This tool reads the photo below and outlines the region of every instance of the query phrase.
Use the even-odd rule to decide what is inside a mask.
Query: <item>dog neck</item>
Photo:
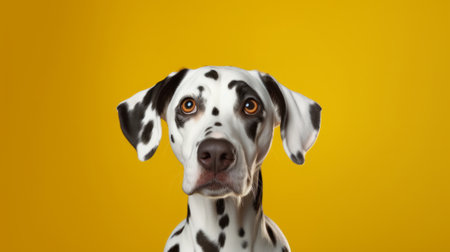
[[[231,236],[235,236],[238,242],[240,236],[244,243],[255,238],[261,225],[262,215],[262,179],[261,172],[259,169],[259,176],[254,176],[252,189],[247,195],[240,198],[231,196],[229,197],[216,199],[196,194],[189,196],[188,203],[188,215],[186,221],[194,240],[201,244],[201,243],[212,246],[223,246],[226,236],[228,240]],[[242,238],[246,236],[246,241]]]

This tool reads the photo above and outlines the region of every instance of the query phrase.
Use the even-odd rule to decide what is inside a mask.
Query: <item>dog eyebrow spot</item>
[[[219,122],[217,122],[213,125],[217,126],[221,126],[223,125]]]
[[[245,81],[239,80],[233,80],[228,84],[228,88],[231,89],[235,87],[236,85],[236,93],[238,97],[238,101],[239,103],[244,101],[245,98],[247,98],[247,96],[253,96],[257,101],[262,101],[261,100],[256,90],[249,86]],[[260,102],[261,104],[262,106],[262,103]]]
[[[218,75],[217,71],[213,70],[208,71],[210,72],[205,73],[205,77],[211,78],[215,80],[217,80],[219,76]]]
[[[207,131],[213,128],[211,127],[209,127],[204,130]]]
[[[233,80],[228,84],[228,88],[231,89],[235,86],[239,84],[240,85],[248,85],[246,82],[238,80]]]
[[[199,94],[198,98],[201,99],[202,97],[202,92],[204,91],[204,87],[203,86],[199,86],[197,87],[199,91]]]
[[[212,115],[217,116],[219,113],[219,111],[215,106],[212,111]]]

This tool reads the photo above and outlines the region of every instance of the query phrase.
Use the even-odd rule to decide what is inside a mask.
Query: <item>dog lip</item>
[[[206,183],[197,187],[196,190],[201,190],[207,188],[205,189],[214,190],[218,190],[228,186],[220,182],[215,179],[212,179],[214,180],[207,183]]]
[[[216,179],[218,178],[214,177],[212,179],[208,181],[197,186],[194,190],[195,191],[199,191],[203,189],[216,190],[217,190],[228,187],[226,184]]]
[[[209,196],[218,196],[228,194],[229,192],[233,192],[236,193],[233,187],[226,183],[220,181],[215,178],[213,178],[213,179],[205,183],[199,185],[192,191],[192,195],[194,193],[198,193],[203,194]]]

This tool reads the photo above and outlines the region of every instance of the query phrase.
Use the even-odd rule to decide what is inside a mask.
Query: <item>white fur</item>
[[[278,226],[263,214],[261,208],[254,209],[253,205],[257,197],[258,177],[262,162],[270,149],[274,128],[280,124],[282,118],[277,111],[277,107],[259,76],[266,75],[255,70],[249,71],[233,67],[218,67],[210,66],[188,71],[174,93],[163,114],[160,115],[149,105],[141,122],[144,126],[152,119],[154,125],[150,141],[146,144],[139,142],[136,147],[139,159],[144,161],[147,154],[158,146],[161,136],[160,116],[167,121],[170,136],[175,140],[171,144],[176,157],[184,165],[183,191],[189,195],[190,218],[181,222],[175,229],[168,240],[164,251],[168,251],[178,244],[180,251],[203,251],[197,239],[200,231],[204,232],[213,243],[218,245],[218,237],[223,233],[226,238],[224,246],[219,251],[281,251],[290,250],[288,243]],[[216,213],[217,197],[210,197],[194,192],[197,182],[202,174],[203,169],[197,160],[198,143],[208,138],[226,139],[236,148],[236,160],[226,173],[235,191],[225,191],[219,198],[225,198],[225,212],[221,215]],[[318,134],[318,130],[314,128],[311,121],[310,108],[314,101],[275,82],[284,98],[289,119],[282,134],[284,149],[289,156],[299,153],[303,155],[313,145]],[[265,120],[258,125],[255,141],[247,136],[245,129],[245,118],[235,112],[237,100],[236,88],[229,89],[228,84],[233,80],[241,80],[246,82],[260,97],[264,109],[263,114]],[[176,124],[176,111],[181,101],[187,97],[198,97],[201,93],[204,108],[188,119],[179,129]],[[138,93],[125,101],[128,105],[129,112],[142,100],[149,89]],[[229,218],[229,223],[224,229],[217,224],[226,213]],[[215,80],[204,75],[211,70],[217,71],[219,78]],[[276,238],[276,245],[271,241],[267,229],[269,225]],[[238,235],[239,228],[243,228],[247,232],[243,238]],[[219,115],[215,116],[210,113],[215,106],[219,111]],[[205,130],[210,126],[212,133],[205,137]],[[184,230],[178,235],[174,234],[182,228]],[[220,122],[222,126],[214,126],[215,122]],[[202,86],[204,90],[200,92],[197,86]],[[176,71],[168,76],[173,77]]]

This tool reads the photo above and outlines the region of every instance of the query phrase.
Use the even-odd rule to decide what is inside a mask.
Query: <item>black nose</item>
[[[228,141],[224,139],[218,139],[210,138],[201,142],[198,148],[197,156],[199,162],[204,169],[209,171],[220,172],[226,170],[234,162],[235,158],[235,150],[232,144]]]

